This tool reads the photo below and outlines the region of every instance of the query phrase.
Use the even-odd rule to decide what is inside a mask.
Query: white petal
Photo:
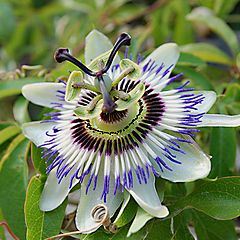
[[[78,203],[79,205],[80,195],[80,189],[77,190],[68,194],[68,203],[65,210],[65,215],[71,214],[72,213],[76,211],[77,209]]]
[[[134,187],[129,190],[127,189],[136,201],[140,207],[142,207],[145,211],[154,216],[160,218],[166,217],[169,213],[167,207],[166,207],[162,205],[161,204],[160,200],[155,188],[155,178],[151,173],[149,178],[147,184],[144,183],[140,184],[137,179],[137,178],[134,173],[133,176],[133,186]]]
[[[195,114],[200,113],[207,113],[211,108],[215,102],[217,98],[217,96],[215,92],[213,91],[194,91],[190,93],[192,93],[196,95],[202,94],[204,97],[203,102],[200,104],[196,105],[197,110],[191,110],[191,113]]]
[[[76,170],[76,167],[69,172],[67,176],[63,178],[60,184],[58,184],[58,180],[56,176],[56,168],[51,171],[48,177],[43,190],[40,201],[40,209],[43,211],[50,211],[56,208],[64,201],[71,189],[71,188],[69,188],[72,175]],[[73,180],[72,189],[78,182],[80,180],[75,179]]]
[[[169,72],[170,73],[167,73],[165,77],[167,78],[170,74],[178,60],[179,56],[180,55],[178,46],[174,43],[167,43],[160,46],[151,53],[140,65],[143,66],[148,63],[150,59],[160,66],[163,62],[164,66],[164,67],[162,70],[163,73],[169,66],[173,65]]]
[[[56,91],[58,90],[65,91],[64,84],[60,83],[50,83],[44,82],[42,83],[38,83],[28,84],[24,86],[23,85],[22,92],[23,96],[30,101],[35,104],[46,107],[52,107],[54,106],[50,103],[60,102],[58,103],[64,103],[59,101],[59,97],[55,96],[60,94]]]
[[[215,102],[217,97],[216,93],[213,91],[193,91],[188,93],[193,94],[197,97],[198,96],[199,96],[198,100],[199,99],[203,98],[201,103],[197,104],[196,106],[197,110],[191,109],[191,114],[206,113],[210,110],[212,106]],[[176,108],[184,107],[187,105],[191,105],[191,103],[184,103],[185,99],[187,101],[188,98],[181,98],[181,96],[183,96],[187,93],[184,93],[180,95],[164,96],[162,96],[163,99],[166,105],[166,112],[164,113],[168,114],[168,112],[167,110],[170,109],[172,113],[173,111],[173,109]],[[164,94],[164,90],[163,92],[160,94]]]
[[[128,237],[132,234],[138,232],[149,220],[153,218],[154,217],[143,210],[144,209],[138,208],[137,213],[129,229],[127,236]]]
[[[73,204],[67,204],[65,211],[65,215],[68,215],[75,212],[77,208],[77,205]]]
[[[163,167],[163,172],[159,171],[160,176],[173,182],[187,182],[192,181],[206,177],[207,177],[211,169],[211,164],[210,159],[199,147],[194,141],[194,140],[189,137],[183,136],[181,134],[181,138],[186,138],[192,141],[192,144],[179,142],[178,143],[185,154],[171,150],[171,151],[176,157],[177,161],[181,162],[181,164],[174,163],[167,159],[162,153],[160,149],[155,149],[155,151],[160,158],[165,161],[168,167],[169,167],[173,170],[171,172]]]
[[[81,192],[80,194],[80,189],[79,189],[75,191],[70,193],[68,196],[68,202],[73,204],[78,205],[79,204],[80,196]]]
[[[236,115],[232,116],[219,114],[206,114],[201,118],[202,122],[198,125],[199,127],[212,126],[233,127],[237,127],[240,126],[240,115]]]
[[[96,30],[92,30],[87,36],[86,38],[85,55],[85,64],[87,65],[94,59],[100,55],[106,52],[112,48],[113,46],[111,42],[108,38],[107,36]],[[120,59],[117,60],[120,61]],[[115,61],[114,64],[116,64]]]
[[[77,229],[83,233],[89,233],[93,232],[101,226],[101,224],[94,221],[94,220],[91,215],[91,212],[94,207],[99,204],[103,204],[107,207],[109,212],[109,216],[112,217],[117,209],[118,209],[123,200],[123,193],[119,192],[117,192],[115,196],[114,193],[114,179],[113,177],[110,179],[109,192],[106,203],[102,200],[101,201],[101,197],[103,189],[103,173],[100,173],[98,177],[97,189],[93,190],[91,185],[90,187],[87,196],[85,192],[86,190],[86,186],[88,179],[84,180],[84,181],[81,188],[81,197],[76,216],[76,225]]]
[[[54,126],[56,126],[56,123],[49,122],[45,122],[35,121],[37,122],[33,122],[25,123],[22,125],[22,128],[23,134],[37,146],[38,146],[42,145],[45,141],[50,139],[46,134],[46,132],[51,133]]]

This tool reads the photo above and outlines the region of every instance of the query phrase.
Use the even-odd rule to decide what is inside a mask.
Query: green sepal
[[[94,109],[90,111],[89,112],[89,107],[87,106],[82,106],[75,109],[74,112],[79,118],[83,120],[87,120],[92,119],[100,115],[100,114],[102,110],[103,102],[102,98],[96,105]]]
[[[99,71],[100,69],[99,65],[100,61],[101,61],[105,66],[112,50],[111,48],[110,50],[100,55],[91,61],[89,65],[88,64],[88,68],[92,70],[93,71]],[[117,54],[116,55],[117,57]]]
[[[84,82],[83,80],[83,76],[82,72],[78,71],[72,71],[68,79],[66,88],[65,101],[67,101],[68,102],[73,100],[80,94],[81,88],[75,88],[74,89],[73,84]]]
[[[141,76],[142,69],[137,64],[132,61],[128,59],[122,59],[120,63],[120,66],[123,71],[129,68],[133,68],[133,69],[130,73],[129,72],[127,76],[132,80],[136,80],[140,78]]]
[[[145,91],[145,85],[143,83],[139,83],[135,88],[128,93],[130,97],[129,98],[128,100],[124,100],[120,99],[116,101],[117,106],[116,110],[121,111],[129,108],[129,106],[133,104],[139,100],[143,95]]]

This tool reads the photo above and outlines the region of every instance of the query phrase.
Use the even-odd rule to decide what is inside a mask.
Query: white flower
[[[98,72],[96,78],[92,72],[80,66],[85,73],[84,81],[79,71],[71,73],[69,81],[75,81],[80,79],[82,89],[77,89],[77,84],[66,91],[66,83],[40,83],[25,85],[22,90],[23,95],[30,101],[41,106],[52,108],[58,110],[50,114],[51,120],[23,124],[23,133],[39,147],[44,147],[43,154],[48,160],[47,172],[49,175],[43,191],[40,206],[43,211],[51,211],[60,205],[74,186],[80,182],[81,186],[81,192],[79,204],[76,216],[76,227],[84,233],[95,231],[101,224],[94,221],[91,215],[92,209],[98,204],[104,203],[112,217],[123,201],[123,191],[128,191],[140,206],[150,215],[160,218],[166,217],[169,213],[167,208],[161,204],[155,188],[155,176],[163,178],[173,182],[187,182],[206,177],[209,173],[211,164],[208,156],[204,154],[191,137],[193,133],[197,132],[197,127],[213,126],[221,126],[232,127],[240,125],[240,116],[230,116],[211,114],[206,114],[214,103],[217,95],[211,91],[196,91],[186,87],[187,83],[177,88],[170,90],[163,89],[180,76],[169,77],[179,57],[179,50],[176,44],[168,43],[159,47],[142,62],[138,61],[138,66],[127,59],[120,63],[120,58],[116,57],[106,73]],[[86,43],[85,58],[89,68],[95,66],[94,63],[104,64],[99,59],[110,55],[104,53],[114,47],[105,36],[94,30],[87,36]],[[57,57],[59,61],[68,60],[73,61],[66,49],[59,49]],[[135,69],[126,73],[127,77],[118,78],[128,68]],[[128,38],[126,34],[120,36]],[[98,61],[94,59],[100,55]],[[122,43],[126,46],[129,42]]]

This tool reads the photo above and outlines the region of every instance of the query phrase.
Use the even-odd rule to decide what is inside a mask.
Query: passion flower
[[[143,61],[139,57],[136,64],[126,56],[122,61],[116,54],[120,47],[130,45],[131,38],[127,33],[121,34],[113,47],[109,41],[104,35],[94,30],[86,38],[85,65],[70,54],[68,49],[62,48],[57,50],[55,58],[58,62],[69,61],[79,67],[81,71],[72,71],[67,82],[53,83],[40,83],[25,85],[22,90],[24,96],[31,102],[46,107],[53,108],[54,112],[48,114],[52,119],[38,122],[33,122],[22,125],[24,134],[38,146],[44,148],[42,157],[46,159],[48,177],[41,197],[40,208],[44,211],[51,211],[60,205],[74,186],[80,183],[80,189],[81,193],[76,218],[76,227],[85,234],[94,231],[102,224],[93,218],[92,212],[100,203],[105,205],[111,218],[123,201],[123,192],[129,192],[139,205],[152,216],[162,218],[168,216],[168,209],[162,205],[155,188],[155,177],[160,177],[175,182],[187,182],[206,177],[210,170],[210,159],[197,145],[192,138],[198,127],[209,126],[240,126],[240,117],[211,114],[206,114],[216,100],[216,94],[212,91],[195,91],[187,86],[188,82],[176,88],[168,90],[163,90],[182,75],[169,76],[179,57],[179,50],[176,44],[172,43],[164,44],[158,48]]]

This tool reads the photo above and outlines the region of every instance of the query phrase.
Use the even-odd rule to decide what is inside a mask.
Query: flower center
[[[116,110],[111,113],[106,113],[102,112],[99,116],[90,120],[90,125],[91,123],[92,127],[100,130],[106,132],[116,132],[120,130],[122,130],[131,123],[134,118],[138,115],[139,111],[139,104],[132,104],[128,109],[121,111],[116,111]]]

